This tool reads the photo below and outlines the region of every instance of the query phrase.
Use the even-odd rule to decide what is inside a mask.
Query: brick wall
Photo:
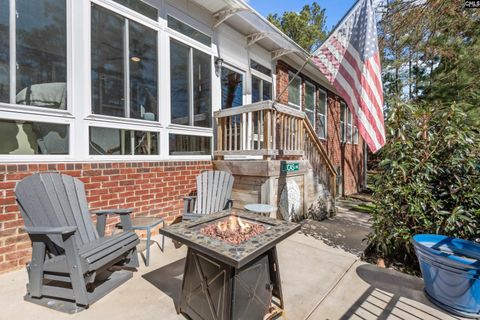
[[[303,80],[302,85],[303,95],[303,105],[305,105],[305,79],[328,93],[327,103],[328,107],[327,124],[327,139],[322,141],[333,164],[341,169],[342,173],[341,182],[344,196],[358,192],[363,186],[364,180],[364,145],[362,137],[359,134],[359,140],[357,145],[348,143],[340,143],[340,104],[341,98],[337,95],[322,86],[310,78],[300,74]],[[280,94],[289,83],[288,71],[294,72],[298,71],[283,61],[278,61],[276,69],[277,83],[277,94]],[[279,99],[279,103],[288,104],[288,89],[283,94]]]
[[[22,268],[30,260],[31,244],[27,235],[22,231],[23,223],[15,201],[14,190],[17,181],[36,172],[49,171],[58,171],[81,179],[85,184],[89,206],[90,210],[113,208],[134,208],[133,216],[141,215],[148,216],[162,216],[167,217],[167,222],[173,221],[181,212],[183,208],[182,196],[190,194],[195,188],[195,178],[202,170],[212,170],[212,161],[182,161],[180,162],[139,162],[117,163],[66,163],[44,164],[0,164],[0,273]],[[117,216],[108,219],[108,224],[110,229],[119,221]]]

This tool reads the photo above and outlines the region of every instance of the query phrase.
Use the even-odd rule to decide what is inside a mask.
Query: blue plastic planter
[[[480,245],[472,242],[460,239],[452,238],[440,235],[422,234],[413,237],[413,243],[419,261],[427,295],[433,303],[450,312],[461,316],[475,318],[480,317]]]

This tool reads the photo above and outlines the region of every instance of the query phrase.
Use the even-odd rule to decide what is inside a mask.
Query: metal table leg
[[[151,229],[149,228],[147,228],[147,232],[146,247],[146,259],[145,264],[148,268],[149,265],[150,255],[150,251],[151,233]]]

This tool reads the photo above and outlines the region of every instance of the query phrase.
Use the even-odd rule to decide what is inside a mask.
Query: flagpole
[[[273,105],[275,105],[287,90],[291,84],[306,66],[310,60],[314,55],[315,51],[316,53],[321,46],[321,45],[313,52],[309,53],[309,54],[306,59],[306,60],[302,66],[296,73],[293,78],[289,81],[287,85],[282,91],[276,98],[273,103]],[[359,2],[364,0],[356,0],[356,2],[352,6],[342,18],[329,33],[324,42],[328,40],[328,39],[341,24],[345,21],[347,17],[349,17],[353,10],[357,6]]]

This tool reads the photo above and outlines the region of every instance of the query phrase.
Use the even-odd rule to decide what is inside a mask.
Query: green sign
[[[293,162],[291,163],[283,163],[281,166],[281,171],[284,172],[290,172],[299,171],[299,163],[297,162]]]

